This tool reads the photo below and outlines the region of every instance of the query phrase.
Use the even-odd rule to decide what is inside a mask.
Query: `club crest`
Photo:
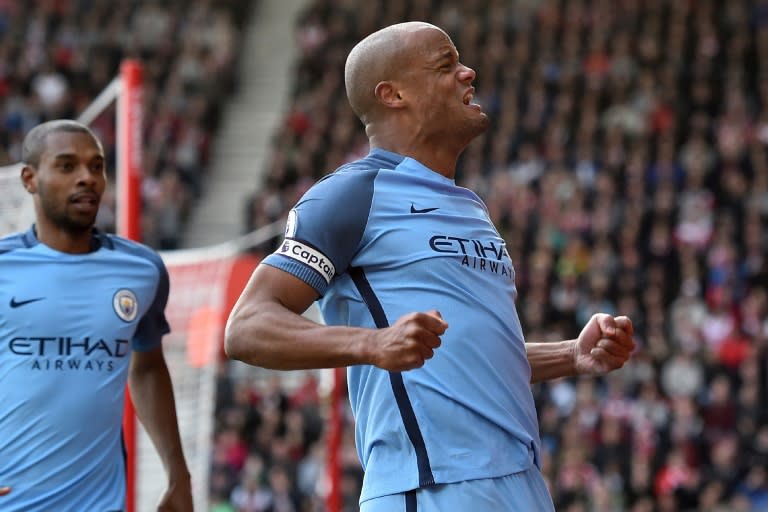
[[[286,223],[285,234],[285,238],[293,238],[295,235],[297,227],[297,214],[294,208],[289,211]]]
[[[131,322],[136,318],[138,311],[138,303],[135,295],[131,290],[125,289],[121,289],[116,292],[113,298],[113,307],[117,316],[126,322]]]

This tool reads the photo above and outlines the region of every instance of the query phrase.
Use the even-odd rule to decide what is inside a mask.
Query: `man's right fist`
[[[390,371],[403,371],[422,367],[426,360],[433,357],[434,351],[441,343],[440,337],[446,330],[448,326],[436,309],[426,312],[418,312],[405,315],[397,320],[392,326],[375,331],[372,349],[372,364],[380,368]]]

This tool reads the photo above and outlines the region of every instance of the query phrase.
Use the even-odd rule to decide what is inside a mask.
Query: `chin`
[[[480,123],[482,126],[482,131],[485,132],[490,126],[490,119],[488,115],[484,112],[480,111]]]
[[[72,234],[82,234],[90,231],[94,228],[95,224],[95,217],[92,219],[72,218],[68,219],[64,226],[60,226],[65,230]]]
[[[490,120],[488,116],[483,113],[481,117],[475,120],[473,120],[472,124],[473,128],[472,139],[476,138],[484,133],[489,129],[490,125]]]

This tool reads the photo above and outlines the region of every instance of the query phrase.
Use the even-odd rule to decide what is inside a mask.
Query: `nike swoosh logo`
[[[415,214],[422,213],[426,213],[434,211],[440,209],[437,207],[421,209],[416,209],[412,203],[410,210],[410,212]]]
[[[10,307],[12,308],[16,308],[35,302],[39,301],[44,299],[44,297],[39,297],[41,298],[36,298],[25,300],[20,301],[16,301],[14,297],[10,301]]]

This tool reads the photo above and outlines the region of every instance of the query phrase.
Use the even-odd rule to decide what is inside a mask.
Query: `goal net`
[[[226,315],[257,261],[244,251],[282,233],[282,223],[276,223],[240,238],[217,246],[197,249],[160,252],[169,272],[170,292],[166,313],[172,332],[164,338],[164,351],[173,383],[183,447],[193,478],[193,494],[196,510],[208,510],[209,471],[211,463],[216,377]],[[132,414],[132,408],[128,405],[124,428],[128,458],[128,495],[127,512],[154,510],[166,488],[167,480],[163,467],[147,434]],[[89,125],[103,114],[117,100],[117,125],[118,190],[118,202],[125,201],[126,185],[120,181],[126,165],[139,165],[141,148],[131,147],[132,142],[140,143],[141,113],[130,109],[139,108],[140,89],[126,91],[128,83],[124,70],[77,119]],[[22,187],[20,179],[21,164],[0,167],[0,236],[28,229],[34,218],[31,196]],[[131,212],[129,204],[118,205],[118,231],[130,238],[138,238],[125,226],[126,216],[138,216],[136,211]]]
[[[163,340],[164,352],[173,384],[182,445],[193,477],[193,491],[196,510],[206,510],[208,498],[208,479],[214,410],[217,349],[223,327],[226,296],[230,273],[237,256],[233,254],[210,258],[203,254],[188,254],[184,257],[178,257],[172,253],[162,255],[168,269],[170,281],[170,291],[166,314],[172,331]],[[161,462],[148,436],[139,422],[134,447],[135,473],[135,511],[154,510],[160,497],[167,488],[167,479]]]
[[[254,245],[253,240],[263,242],[278,235],[283,228],[273,225],[238,239],[212,247],[160,252],[169,272],[170,291],[166,315],[172,330],[163,340],[164,352],[174,386],[180,432],[184,450],[193,478],[193,491],[196,510],[207,510],[215,408],[216,381],[224,328],[228,313],[257,262],[256,258],[245,253],[245,249]],[[135,444],[136,478],[136,511],[155,510],[158,498],[165,492],[167,482],[162,464],[144,429],[139,424]]]
[[[182,443],[192,476],[193,496],[196,510],[207,510],[209,505],[209,477],[212,453],[216,386],[226,317],[258,261],[248,251],[282,234],[285,221],[281,220],[232,241],[210,247],[160,252],[169,272],[170,292],[166,313],[172,332],[164,338],[164,351],[174,388]],[[139,239],[142,123],[140,65],[135,61],[125,61],[121,72],[77,118],[89,126],[116,114],[117,147],[116,206],[118,233],[132,239]],[[127,472],[128,488],[126,512],[153,510],[166,488],[167,479],[159,458],[147,434],[135,418],[130,400],[126,400],[124,434],[128,456]],[[323,492],[329,512],[341,510],[341,480],[339,455],[342,431],[343,370],[319,371],[321,395],[328,397],[328,427],[326,482]],[[0,166],[0,236],[28,229],[34,219],[33,201],[20,182],[20,164]],[[321,323],[323,321],[314,305],[304,316]],[[300,372],[292,372],[284,382],[288,386],[300,379]],[[110,108],[117,101],[117,109]]]
[[[34,216],[33,203],[30,195],[23,189],[20,178],[21,164],[0,167],[0,236],[24,229],[32,223]]]

